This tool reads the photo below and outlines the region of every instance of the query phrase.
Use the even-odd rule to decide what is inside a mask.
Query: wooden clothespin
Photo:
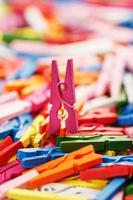
[[[74,105],[75,101],[75,93],[73,79],[73,63],[72,59],[69,59],[67,63],[67,67],[66,71],[65,80],[64,82],[60,81],[58,72],[58,68],[56,60],[52,61],[52,72],[51,77],[52,75],[51,82],[51,91],[50,102],[52,105],[50,112],[49,132],[51,134],[57,134],[57,133],[60,129],[61,125],[59,117],[59,110],[65,109],[67,112],[63,118],[67,118],[65,120],[65,127],[68,132],[73,133],[77,132],[78,128],[78,123],[76,110]]]
[[[0,168],[0,184],[1,184],[7,181],[20,175],[21,175],[24,170],[21,165],[22,164],[18,161],[17,160],[13,161],[9,163],[8,163],[5,165],[1,167]]]
[[[34,188],[44,184],[50,183],[61,179],[67,177],[71,175],[77,174],[81,171],[97,165],[101,163],[102,161],[102,159],[100,155],[95,153],[92,145],[80,149],[62,157],[49,162],[34,168],[39,174],[37,177],[29,181],[28,185],[30,186],[28,187]]]

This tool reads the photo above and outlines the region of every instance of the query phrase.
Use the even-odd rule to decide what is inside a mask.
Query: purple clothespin
[[[58,114],[59,109],[61,109],[63,105],[63,107],[67,112],[67,117],[65,121],[65,127],[70,133],[74,133],[77,132],[78,128],[77,114],[75,108],[74,104],[76,100],[75,99],[75,90],[73,80],[74,79],[73,74],[73,60],[71,59],[70,58],[67,62],[67,66],[66,70],[65,81],[63,82],[61,82],[59,78],[57,62],[54,59],[52,62],[51,84],[51,91],[50,102],[52,106],[50,112],[50,113],[49,134],[55,134],[59,131],[60,127],[60,120]]]
[[[15,161],[11,162],[1,167],[0,168],[0,184],[4,183],[4,182],[16,177],[20,175],[21,175],[24,170],[21,165],[20,162],[21,161]]]

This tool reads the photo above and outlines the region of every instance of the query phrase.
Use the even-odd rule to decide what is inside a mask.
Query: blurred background
[[[52,0],[48,1],[44,0],[0,0],[0,63],[0,70],[1,86],[4,80],[11,80],[23,78],[27,78],[36,73],[43,75],[46,82],[50,82],[50,71],[49,67],[53,58],[58,60],[61,72],[61,76],[64,77],[64,68],[66,65],[66,60],[69,58],[73,58],[74,62],[75,76],[75,86],[79,85],[88,86],[96,82],[99,78],[100,72],[103,71],[105,61],[108,56],[112,55],[120,58],[125,58],[131,71],[133,64],[132,58],[133,54],[133,1],[131,0],[76,0]],[[88,93],[87,98],[95,97],[98,95],[94,94]],[[114,66],[112,63],[112,69]]]

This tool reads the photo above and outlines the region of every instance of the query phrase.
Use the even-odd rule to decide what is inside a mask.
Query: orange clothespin
[[[93,146],[90,145],[83,148],[68,154],[62,157],[55,160],[49,162],[40,166],[35,168],[35,170],[40,174],[35,178],[30,180],[28,184],[30,186],[28,187],[34,188],[39,186],[45,184],[56,181],[69,176],[77,174],[81,171],[97,165],[101,163],[102,161],[102,157],[98,154],[95,153],[94,150]]]
[[[5,91],[14,91],[14,90],[18,92],[22,97],[24,97],[29,94],[31,93],[39,87],[41,87],[44,83],[44,78],[42,76],[38,75],[35,75],[30,78],[27,78],[23,79],[10,81],[5,84]]]

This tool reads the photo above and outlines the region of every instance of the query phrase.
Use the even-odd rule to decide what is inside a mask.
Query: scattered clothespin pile
[[[17,0],[11,0],[7,1],[1,0],[0,3],[0,199],[26,200],[25,199],[39,200],[43,199],[50,200],[133,200],[133,4],[131,0],[107,1],[90,0],[86,1],[46,1],[42,0],[38,1],[30,0],[21,1]]]

